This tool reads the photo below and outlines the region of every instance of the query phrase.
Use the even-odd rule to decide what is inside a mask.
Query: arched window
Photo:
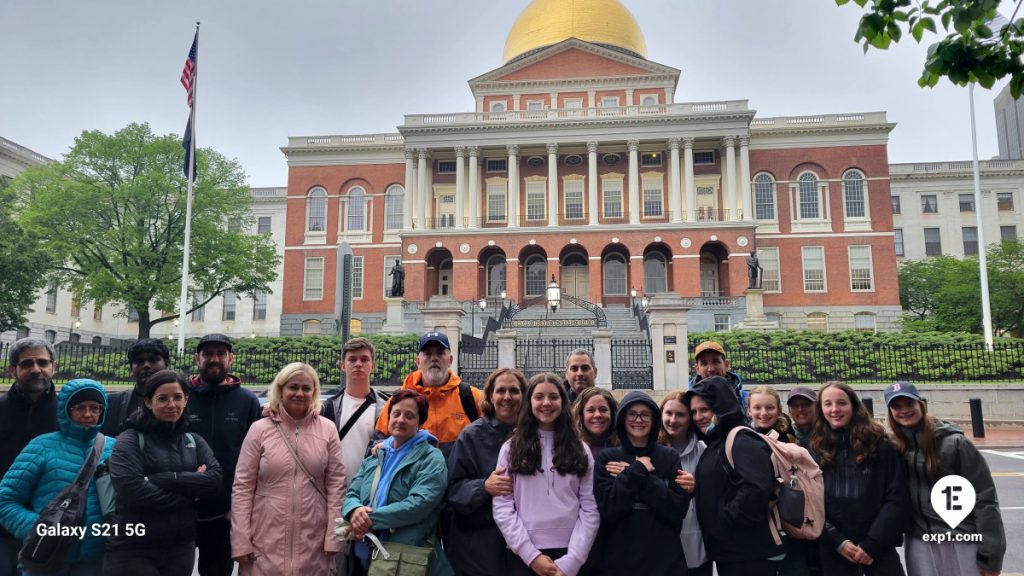
[[[302,326],[302,330],[303,336],[317,336],[321,334],[321,324],[319,320],[312,319],[303,321]]]
[[[526,298],[544,295],[546,290],[547,260],[542,256],[536,254],[527,258],[525,265],[525,294]]]
[[[307,199],[307,232],[325,232],[326,228],[326,191],[321,187],[315,187],[308,192]]]
[[[55,343],[56,337],[56,332],[53,330],[46,330],[44,333],[44,337],[47,342],[51,344]]]
[[[94,336],[91,341],[92,345],[96,345],[97,346],[102,344],[102,338],[99,336]]]
[[[347,205],[346,231],[364,231],[366,227],[365,224],[365,192],[363,188],[358,186],[350,189],[347,195],[348,200]]]
[[[866,208],[864,178],[860,172],[855,170],[849,170],[843,177],[844,203],[845,214],[846,218],[863,218],[867,216]]]
[[[653,106],[658,104],[658,100],[657,96],[653,95],[644,95],[641,101],[641,105],[646,106]]]
[[[870,332],[872,333],[876,331],[876,318],[875,314],[868,312],[854,313],[854,330],[857,332]]]
[[[16,335],[16,339],[20,339],[28,337],[30,332],[29,328],[26,326],[22,326],[17,329]]]
[[[487,261],[485,266],[487,283],[486,294],[489,296],[498,296],[507,290],[506,279],[506,257],[500,254],[491,256]]]
[[[627,287],[626,262],[622,255],[617,253],[612,253],[607,256],[603,263],[603,273],[604,295],[627,295]]]
[[[392,185],[386,190],[385,211],[385,228],[391,230],[401,229],[403,225],[404,209],[404,198],[405,192],[403,187],[399,185]]]
[[[799,184],[799,219],[819,219],[821,215],[818,182],[817,176],[813,173],[809,172],[805,172],[799,176],[798,180]]]
[[[760,220],[776,220],[775,183],[771,175],[763,173],[756,176],[754,180],[754,185],[755,219]]]
[[[806,317],[806,329],[810,331],[817,331],[828,332],[828,314],[821,312],[808,313]]]
[[[505,102],[501,101],[496,102],[492,102],[490,106],[490,112],[495,113],[502,113],[506,111],[506,107]]]
[[[653,294],[667,291],[667,263],[664,255],[659,252],[653,251],[647,253],[644,257],[644,292],[647,294]]]

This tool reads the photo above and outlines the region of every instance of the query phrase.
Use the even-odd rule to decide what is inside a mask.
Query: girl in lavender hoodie
[[[516,430],[499,452],[497,468],[506,468],[513,481],[513,494],[492,498],[493,516],[511,552],[509,575],[576,576],[588,556],[599,525],[599,515],[593,493],[593,459],[589,450],[577,437],[570,412],[567,395],[558,375],[546,373],[534,376],[530,381]]]

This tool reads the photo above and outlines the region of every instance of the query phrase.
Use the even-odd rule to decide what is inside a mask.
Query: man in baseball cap
[[[720,376],[730,381],[739,400],[742,413],[746,415],[747,407],[746,399],[747,394],[743,389],[741,377],[736,372],[730,371],[730,365],[723,347],[719,342],[709,340],[701,343],[695,348],[694,365],[694,374],[689,383],[690,390],[701,379],[713,376]]]
[[[806,448],[808,446],[809,436],[815,419],[814,405],[817,400],[817,393],[809,387],[798,386],[791,389],[788,395],[787,404],[795,435],[800,445]]]

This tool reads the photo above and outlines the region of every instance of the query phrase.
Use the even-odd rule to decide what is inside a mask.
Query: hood
[[[409,374],[403,382],[402,388],[412,389],[422,394],[428,398],[435,393],[446,392],[458,387],[461,383],[461,379],[449,369],[449,377],[446,383],[438,387],[427,387],[422,385],[422,370],[416,370]]]
[[[647,393],[640,391],[630,391],[618,405],[615,423],[615,431],[620,443],[620,447],[628,453],[641,455],[650,453],[656,444],[661,428],[660,410],[657,404]],[[626,432],[626,416],[629,406],[637,404],[642,404],[650,408],[652,413],[651,428],[648,434],[646,449],[639,449],[633,446]]]
[[[741,406],[732,383],[724,377],[715,376],[699,380],[694,384],[693,389],[686,394],[689,396],[696,395],[708,402],[717,418],[717,424],[707,436],[710,440],[719,437],[724,438],[732,428],[746,424],[746,418],[742,411]]]
[[[103,387],[99,382],[89,379],[76,379],[68,382],[61,387],[57,397],[57,415],[58,427],[62,435],[75,439],[86,440],[93,438],[103,425],[108,409],[108,399]],[[76,393],[89,388],[98,391],[103,399],[103,411],[100,415],[97,424],[87,431],[81,426],[72,422],[68,413],[69,401]]]
[[[240,386],[242,383],[239,377],[231,374],[227,374],[224,381],[220,384],[216,386],[209,386],[201,380],[198,375],[192,376],[189,381],[190,392],[202,395],[209,394],[217,394],[224,390],[226,390]]]
[[[935,436],[937,441],[949,436],[960,435],[964,434],[961,428],[956,424],[942,420],[935,421]],[[920,433],[920,427],[908,428],[899,425],[900,431],[905,438],[911,439]],[[930,419],[930,416],[925,417]]]

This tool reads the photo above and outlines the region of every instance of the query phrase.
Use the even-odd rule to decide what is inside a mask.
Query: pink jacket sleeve
[[[259,473],[259,466],[263,449],[262,444],[264,427],[258,422],[251,426],[243,442],[237,464],[232,490],[231,521],[231,540],[232,558],[246,556],[254,552],[251,533],[253,504]]]
[[[494,497],[492,501],[492,510],[494,519],[505,539],[507,545],[527,566],[541,554],[531,541],[528,533],[518,514],[514,494]],[[496,468],[508,467],[508,459],[509,443],[507,441],[500,450]]]
[[[555,564],[568,576],[575,576],[587,559],[598,530],[600,518],[593,491],[594,479],[594,461],[588,447],[584,445],[588,460],[588,466],[585,475],[581,478],[578,491],[579,503],[579,510],[576,522],[569,542],[567,554],[556,560]]]
[[[341,544],[336,539],[333,532],[335,519],[340,516],[342,503],[345,494],[344,490],[346,477],[341,455],[341,444],[332,422],[320,416],[320,424],[327,430],[328,443],[327,448],[328,464],[326,470],[325,487],[327,495],[327,523],[324,538],[324,550],[328,552],[340,552]]]

